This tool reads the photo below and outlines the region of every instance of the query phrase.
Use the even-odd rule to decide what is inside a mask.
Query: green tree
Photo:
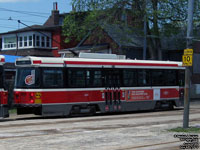
[[[70,42],[70,40],[75,39],[80,40],[90,32],[101,24],[101,25],[108,24],[113,24],[126,25],[130,28],[137,28],[143,31],[143,27],[144,21],[143,21],[145,14],[147,19],[147,38],[150,57],[152,59],[162,59],[161,46],[161,36],[171,36],[180,32],[180,28],[184,29],[186,27],[187,9],[187,0],[146,0],[146,4],[144,0],[72,0],[73,10],[69,15],[67,15],[64,21],[64,34],[67,38],[66,37],[66,42]],[[195,24],[199,26],[199,4],[200,3],[196,2],[195,17]],[[121,21],[117,18],[124,16],[122,15],[127,13],[132,17],[129,19],[129,23]]]

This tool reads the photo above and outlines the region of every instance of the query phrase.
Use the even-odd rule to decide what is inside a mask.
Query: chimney
[[[54,26],[55,25],[59,25],[59,12],[57,2],[54,2],[53,5],[52,16],[51,14],[53,21]]]
[[[54,2],[53,5],[53,10],[57,10],[56,11],[58,10],[57,3],[58,2]]]

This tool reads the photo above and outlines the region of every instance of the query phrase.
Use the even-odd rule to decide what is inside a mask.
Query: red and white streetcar
[[[67,116],[72,114],[87,113],[94,113],[99,112],[103,113],[110,112],[121,112],[128,111],[147,110],[167,108],[171,109],[175,106],[180,107],[183,103],[183,99],[184,75],[185,67],[182,67],[182,62],[162,61],[136,60],[120,59],[119,56],[112,54],[94,54],[82,53],[79,58],[61,58],[39,57],[33,57],[29,56],[22,58],[16,60],[17,71],[14,92],[14,99],[18,114],[24,114],[31,113],[44,116]]]
[[[4,71],[3,66],[5,63],[5,57],[2,55],[0,55],[0,118],[4,118],[9,116],[8,111],[8,92],[9,91],[5,90],[4,77]]]

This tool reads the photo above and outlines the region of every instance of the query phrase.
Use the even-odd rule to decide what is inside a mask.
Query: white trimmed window
[[[24,36],[24,47],[27,47],[28,45],[27,39],[28,40],[27,36]]]
[[[46,37],[46,47],[50,47],[50,38],[48,37]]]
[[[51,34],[47,32],[48,33],[45,33],[47,36],[37,33],[37,34],[34,32],[24,32],[26,33],[21,33],[9,35],[2,36],[2,50],[17,49],[37,48],[51,48]]]
[[[41,35],[36,35],[35,38],[35,46],[37,47],[46,48],[50,48],[51,47],[51,43],[49,42],[51,42],[50,37]],[[34,39],[34,36],[33,37]]]
[[[40,47],[40,36],[37,35],[36,38],[36,46],[39,47]]]
[[[29,36],[28,42],[30,47],[33,46],[33,37],[31,36]]]
[[[45,47],[45,37],[43,35],[41,38],[41,47]]]
[[[4,48],[16,48],[16,37],[5,37],[4,40]]]
[[[19,47],[23,47],[23,37],[19,37]]]

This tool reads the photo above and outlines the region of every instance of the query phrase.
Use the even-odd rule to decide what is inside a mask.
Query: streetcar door
[[[121,83],[120,78],[120,70],[112,69],[107,69],[109,70],[105,70],[105,79],[104,77],[105,81],[104,80],[105,84],[105,110],[108,112],[120,111],[121,109],[121,95],[120,84],[121,86],[120,81]]]

